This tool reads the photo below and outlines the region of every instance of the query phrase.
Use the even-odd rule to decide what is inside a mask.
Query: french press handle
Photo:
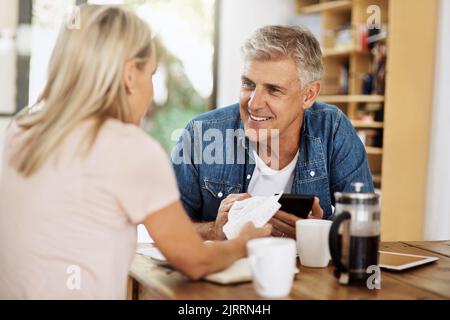
[[[330,252],[333,263],[336,267],[337,271],[342,272],[348,272],[348,267],[343,264],[341,259],[342,245],[342,241],[339,241],[339,229],[341,224],[345,221],[351,219],[350,212],[344,211],[336,217],[331,226],[329,234],[329,244]]]

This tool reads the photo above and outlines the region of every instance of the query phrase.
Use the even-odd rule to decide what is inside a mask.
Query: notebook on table
[[[247,258],[242,258],[235,261],[234,263],[224,270],[205,276],[203,279],[211,282],[225,285],[226,284],[233,284],[252,281],[252,276],[249,262]],[[172,267],[170,265],[162,254],[157,248],[153,247],[154,248],[137,249],[137,253],[148,257],[157,264],[164,267]],[[296,273],[300,272],[296,267],[295,272]]]

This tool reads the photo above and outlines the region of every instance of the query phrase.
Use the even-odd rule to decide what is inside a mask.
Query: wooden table
[[[300,272],[296,276],[292,290],[287,299],[423,299],[450,299],[450,241],[442,241],[438,242],[389,242],[381,244],[381,250],[440,257],[438,261],[431,264],[401,272],[395,272],[381,271],[381,289],[370,290],[364,287],[343,286],[339,284],[333,273],[333,268],[331,264],[326,268],[316,269],[299,266]],[[193,282],[176,271],[157,266],[150,258],[137,254],[132,264],[128,289],[128,297],[132,299],[182,299],[191,300],[228,299],[232,300],[261,299],[254,290],[252,283],[245,283],[233,285],[219,285],[202,280]]]

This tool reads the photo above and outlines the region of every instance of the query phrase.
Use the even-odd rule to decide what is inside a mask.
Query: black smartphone
[[[283,194],[278,201],[281,205],[281,208],[279,209],[288,213],[293,214],[301,218],[307,218],[312,208],[314,200],[315,195],[297,194]]]

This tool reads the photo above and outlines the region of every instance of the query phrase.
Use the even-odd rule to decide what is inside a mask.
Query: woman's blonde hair
[[[92,146],[103,123],[109,118],[114,118],[126,123],[132,123],[132,115],[128,105],[127,89],[123,80],[123,71],[125,63],[134,58],[139,68],[143,68],[152,54],[151,32],[148,26],[134,14],[116,6],[82,5],[80,9],[81,24],[79,29],[71,29],[63,27],[59,35],[49,63],[48,78],[45,88],[35,104],[17,115],[15,121],[23,130],[14,141],[14,148],[10,160],[19,173],[27,177],[36,172],[76,126],[81,122],[88,119],[96,120],[87,144],[87,150]],[[39,111],[33,111],[37,106]]]

